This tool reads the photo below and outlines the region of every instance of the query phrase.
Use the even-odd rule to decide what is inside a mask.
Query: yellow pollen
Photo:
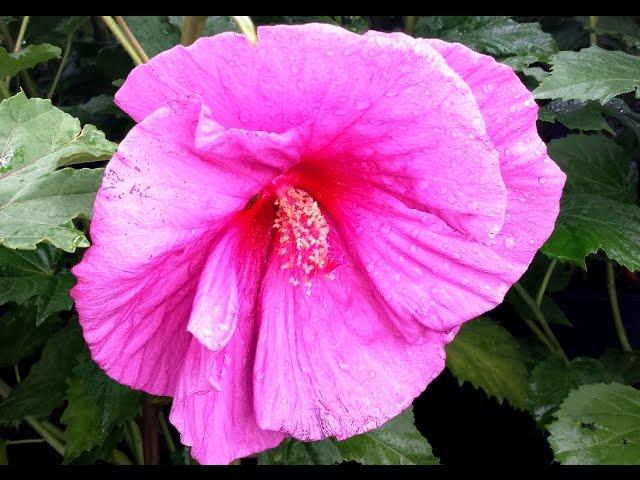
[[[327,267],[329,246],[328,242],[329,226],[317,203],[307,192],[291,187],[285,194],[281,196],[273,203],[278,206],[273,228],[279,231],[279,243],[278,254],[283,260],[280,266],[281,270],[291,270],[292,274],[289,278],[289,283],[294,286],[304,285],[306,294],[311,295],[311,278]],[[327,278],[333,278],[333,274],[328,273]]]

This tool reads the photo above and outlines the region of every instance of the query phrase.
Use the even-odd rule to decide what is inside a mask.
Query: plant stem
[[[7,25],[4,21],[0,15],[0,34],[9,47],[11,51],[15,45],[9,29]]]
[[[598,16],[589,16],[588,18],[590,30],[589,34],[590,44],[592,45],[596,45],[597,43],[597,35],[595,31],[598,19]]]
[[[540,307],[543,298],[549,281],[555,267],[557,263],[557,259],[552,259],[546,271],[536,296],[536,304]]]
[[[145,464],[150,465],[159,465],[159,434],[158,413],[158,409],[153,403],[153,399],[151,395],[145,394],[143,400],[143,414],[144,452]]]
[[[42,426],[46,429],[55,437],[59,440],[64,441],[65,441],[65,439],[64,432],[60,429],[48,421],[46,420],[42,420],[41,422]]]
[[[46,420],[38,420],[31,416],[28,416],[23,419],[43,438],[40,441],[48,443],[53,448],[61,455],[64,456],[65,447],[64,444],[64,433],[50,422]],[[132,464],[126,455],[118,449],[113,452],[112,462],[118,464]],[[0,398],[7,398],[11,392],[11,387],[0,378]],[[39,440],[34,439],[32,440],[19,440],[7,442],[7,444],[34,443]]]
[[[124,34],[131,43],[134,48],[143,62],[147,63],[150,59],[137,39],[122,16],[117,16],[114,18]]]
[[[201,36],[204,31],[207,18],[207,16],[184,16],[182,28],[182,33],[180,41],[182,45],[187,46],[191,45],[195,40]]]
[[[540,329],[531,319],[522,317],[525,323],[535,335],[551,352],[555,352],[556,348],[552,345],[548,339]]]
[[[44,441],[43,439],[39,438],[37,439],[28,439],[20,440],[8,441],[5,443],[7,446],[12,445],[33,444],[39,443],[43,443]]]
[[[132,420],[129,420],[126,425],[126,427],[129,432],[131,438],[132,448],[135,458],[136,464],[140,465],[144,465],[144,452],[142,436],[140,429],[136,422]]]
[[[632,348],[627,335],[623,324],[616,293],[614,270],[613,261],[607,261],[606,269],[607,285],[611,308],[612,313],[617,334],[621,345],[624,352],[632,352]]]
[[[6,83],[0,80],[0,96],[7,99],[11,97],[11,92],[10,92]]]
[[[21,24],[17,39],[16,40],[14,47],[14,53],[19,51],[25,35],[27,26],[29,22],[30,18],[29,16],[24,16]]]
[[[0,378],[0,397],[4,399],[8,397],[12,390],[10,386]]]
[[[158,414],[158,418],[161,431],[165,439],[170,454],[176,453],[176,448],[175,443],[173,439],[165,417],[163,412],[160,408]]]
[[[133,465],[133,463],[125,453],[119,450],[115,450],[112,455],[111,462],[112,463],[118,465]]]
[[[38,420],[31,416],[27,416],[24,420],[55,450],[61,455],[64,456],[65,448],[63,444],[57,439],[46,429],[42,425]]]
[[[257,45],[257,34],[256,29],[250,17],[248,16],[231,16],[232,20],[237,24],[241,31],[247,38],[250,44],[254,46]]]
[[[550,328],[540,308],[526,290],[518,282],[513,285],[516,290],[529,306],[533,312],[535,317],[545,334],[561,355],[566,364],[570,364],[569,360],[556,337]]]
[[[111,31],[116,38],[119,43],[120,43],[136,65],[141,65],[143,62],[133,46],[129,41],[118,25],[111,16],[101,16],[104,22]]]
[[[404,21],[404,32],[408,35],[413,35],[418,18],[417,16],[405,16],[403,17]]]
[[[20,383],[21,382],[21,378],[18,365],[16,364],[13,365],[14,373],[14,374],[16,378],[16,383]]]
[[[0,19],[0,32],[7,47],[7,51],[12,51],[15,47],[15,43],[9,29],[1,16]],[[30,77],[27,71],[23,71],[19,73],[27,91],[31,97],[40,97],[39,92],[35,84]]]
[[[65,47],[64,53],[58,68],[54,79],[50,89],[47,96],[47,99],[51,99],[53,95],[58,84],[67,61],[70,51],[72,43],[73,38],[75,31],[69,34],[67,40]]]
[[[31,416],[26,416],[24,419],[45,441],[61,455],[64,455],[64,445],[57,440],[47,429],[43,427],[41,422]],[[7,398],[12,390],[10,386],[0,378],[0,397]]]

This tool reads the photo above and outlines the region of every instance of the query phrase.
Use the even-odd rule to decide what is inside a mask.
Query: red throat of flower
[[[275,201],[277,210],[273,228],[277,231],[274,248],[281,259],[280,269],[292,271],[288,281],[294,286],[305,285],[307,295],[311,295],[312,278],[319,273],[324,273],[328,279],[332,278],[329,256],[329,243],[328,239],[330,228],[317,202],[305,191],[295,188],[289,188],[286,192],[278,197]]]

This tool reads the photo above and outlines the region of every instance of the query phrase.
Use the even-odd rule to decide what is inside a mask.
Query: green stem
[[[119,450],[115,450],[112,455],[111,462],[112,463],[118,465],[133,465],[133,463],[125,453]]]
[[[127,38],[136,51],[143,62],[147,63],[150,59],[137,39],[122,16],[116,16],[115,19],[118,25],[121,29],[123,33]]]
[[[0,80],[0,96],[2,96],[2,98],[7,98],[7,99],[11,97],[11,93],[7,85],[4,81]]]
[[[7,25],[4,21],[0,15],[0,35],[2,35],[4,41],[7,45],[12,50],[14,46],[13,40],[9,29]]]
[[[0,395],[3,399],[8,397],[11,392],[11,388],[5,381],[0,378]]]
[[[514,287],[516,290],[529,306],[533,312],[536,319],[547,337],[555,347],[556,351],[561,354],[566,364],[570,364],[569,360],[556,337],[550,328],[540,308],[526,290],[519,283],[515,283]]]
[[[182,33],[180,41],[182,45],[187,46],[191,45],[195,40],[201,36],[204,31],[207,18],[207,16],[184,16],[182,28]]]
[[[405,16],[403,17],[404,21],[404,32],[408,35],[413,35],[418,18],[417,16]]]
[[[162,410],[159,410],[158,415],[159,423],[161,431],[165,439],[169,452],[172,454],[176,452],[176,446],[171,434],[167,421],[164,414]]]
[[[67,40],[65,47],[64,53],[47,97],[47,99],[51,99],[56,89],[67,61],[71,48],[73,38],[75,31],[69,34]]]
[[[42,420],[41,422],[42,426],[50,432],[53,436],[59,440],[64,442],[65,440],[65,436],[63,431],[53,424],[46,420]]]
[[[557,259],[552,259],[546,271],[538,291],[535,300],[537,305],[540,307],[543,298],[549,281],[555,267],[557,263]]]
[[[18,365],[16,364],[13,365],[14,373],[14,374],[16,378],[16,383],[20,383],[21,382],[21,378]]]
[[[548,348],[551,353],[557,351],[544,334],[540,329],[531,319],[523,317],[523,320],[525,323],[540,341]]]
[[[242,33],[246,36],[250,44],[254,46],[257,45],[257,34],[255,26],[249,16],[231,16],[232,19],[240,29]]]
[[[42,425],[38,420],[31,416],[27,416],[24,420],[55,450],[62,456],[64,456],[65,448],[63,444],[57,439],[45,428]]]
[[[141,431],[139,427],[135,421],[129,420],[126,425],[130,435],[133,447],[133,451],[137,465],[144,465],[144,451]]]
[[[614,270],[613,261],[607,261],[606,269],[607,285],[608,292],[612,313],[617,334],[623,350],[625,352],[632,352],[632,348],[623,324],[616,293]]]
[[[597,35],[595,31],[598,19],[598,16],[589,16],[588,18],[590,31],[589,34],[590,44],[592,45],[596,45],[597,43]]]
[[[22,80],[27,91],[31,97],[39,97],[40,95],[38,90],[35,84],[30,77],[27,71],[23,70],[20,74]],[[0,33],[3,37],[4,43],[8,46],[7,50],[12,51],[15,47],[15,43],[11,34],[5,22],[4,22],[0,16]]]
[[[4,444],[8,446],[10,445],[14,445],[33,444],[42,443],[45,441],[41,438],[37,438],[39,439],[28,439],[20,440],[8,441]]]
[[[14,53],[19,51],[23,42],[26,31],[27,26],[29,22],[30,18],[29,16],[24,16],[21,24],[17,39],[16,40],[14,47]]]
[[[138,54],[133,46],[129,41],[118,25],[111,16],[101,16],[104,22],[111,31],[116,38],[119,43],[120,43],[136,65],[140,65],[144,63]]]
[[[64,456],[64,445],[60,442],[45,428],[43,426],[41,422],[31,416],[26,416],[24,419],[45,441],[61,455]],[[0,397],[7,398],[11,392],[11,387],[0,378]]]

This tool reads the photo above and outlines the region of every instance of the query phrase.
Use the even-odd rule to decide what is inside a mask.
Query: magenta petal
[[[202,464],[227,464],[236,459],[274,447],[285,438],[281,433],[259,429],[254,416],[252,401],[251,370],[253,362],[253,348],[256,335],[251,321],[240,324],[232,339],[222,351],[213,353],[194,339],[187,352],[178,387],[174,397],[170,420],[180,432],[182,444],[192,446],[191,455]]]
[[[279,136],[256,133],[246,134],[242,148],[220,138],[238,136],[238,132],[218,131],[214,136],[210,133],[218,125],[207,117],[199,98],[193,97],[177,101],[157,111],[131,130],[110,162],[95,203],[91,232],[92,245],[81,262],[73,270],[79,282],[72,292],[86,339],[94,358],[108,374],[120,382],[155,394],[172,395],[191,334],[187,333],[187,321],[200,313],[191,311],[197,288],[206,289],[206,276],[199,280],[210,249],[218,232],[276,174],[296,155],[296,148],[287,146],[294,134]],[[236,286],[226,284],[227,290],[218,293],[226,299]]]
[[[135,68],[116,95],[118,105],[139,120],[183,93],[197,94],[202,97],[213,119],[226,128],[282,133],[301,127],[309,133],[304,141],[305,155],[330,168],[336,164],[348,169],[355,179],[362,172],[375,174],[374,181],[413,207],[435,212],[455,228],[481,240],[502,227],[506,198],[497,153],[486,137],[484,122],[469,87],[450,69],[440,55],[426,43],[406,36],[372,35],[361,36],[331,25],[309,24],[300,26],[258,27],[258,46],[252,47],[243,36],[229,33],[200,39],[188,48],[178,46],[153,58],[150,62]]]
[[[254,368],[253,397],[258,424],[264,429],[277,430],[303,440],[316,440],[332,436],[342,439],[375,428],[401,412],[444,367],[444,345],[454,337],[422,329],[421,338],[410,344],[393,328],[363,276],[347,263],[334,270],[335,279],[314,278],[310,296],[301,286],[292,286],[285,271],[280,270],[275,260],[266,274],[260,300],[260,331]],[[333,241],[332,248],[340,248]]]
[[[536,252],[552,233],[559,210],[559,203],[566,176],[547,154],[546,146],[537,133],[536,121],[538,117],[538,107],[532,95],[509,67],[495,61],[492,57],[479,54],[460,44],[452,44],[437,40],[427,40],[429,44],[440,52],[448,63],[464,80],[471,87],[485,120],[488,135],[500,154],[500,167],[508,195],[505,223],[493,246],[494,251],[507,261],[513,263],[513,273],[507,277],[511,283],[519,278],[526,270]]]

